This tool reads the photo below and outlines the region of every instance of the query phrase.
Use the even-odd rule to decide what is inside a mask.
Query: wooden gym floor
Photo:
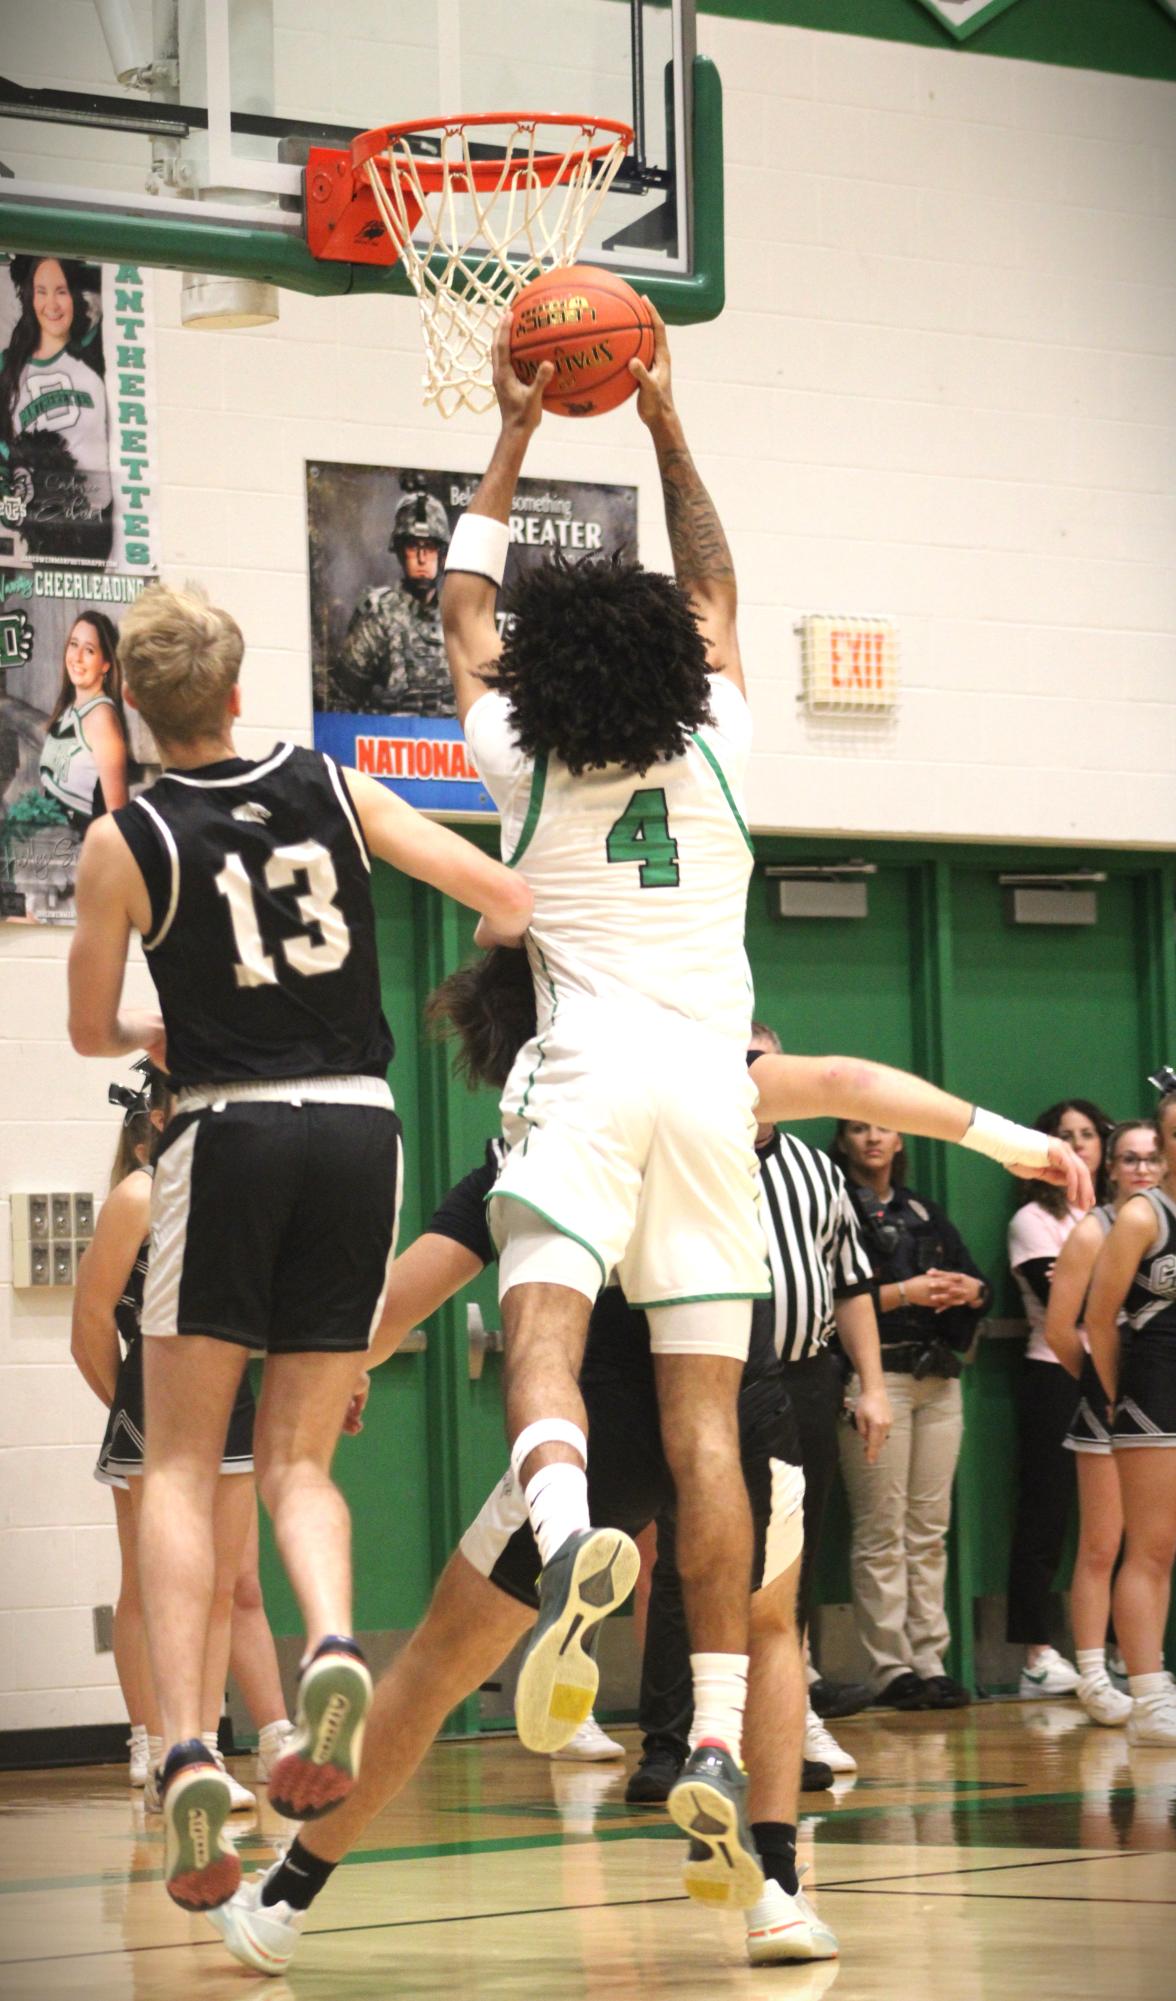
[[[548,1764],[506,1738],[437,1747],[408,1793],[384,1813],[317,1902],[298,1957],[282,1981],[251,1975],[230,1959],[206,1922],[180,1914],[160,1889],[161,1834],[116,1767],[0,1776],[0,1994],[28,2001],[69,1994],[101,2001],[226,2001],[247,1995],[316,2001],[445,1996],[445,2001],[646,2001],[720,1996],[811,2001],[835,1988],[838,2001],[1009,2001],[1170,2001],[1176,1994],[1176,1752],[1129,1751],[1120,1733],[1090,1727],[1073,1704],[1008,1704],[947,1715],[855,1717],[835,1727],[860,1764],[856,1782],[840,1781],[838,1796],[809,1796],[801,1841],[810,1890],[841,1938],[840,1962],[753,1970],[744,1962],[742,1924],[686,1902],[679,1885],[680,1839],[660,1811],[625,1808],[619,1767]],[[256,1822],[236,1816],[246,1869],[269,1862],[280,1823],[263,1802]],[[252,1759],[238,1760],[237,1775],[251,1781]]]

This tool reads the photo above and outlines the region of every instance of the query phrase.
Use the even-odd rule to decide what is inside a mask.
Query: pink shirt
[[[1010,1221],[1008,1232],[1008,1259],[1018,1284],[1030,1330],[1027,1354],[1030,1359],[1061,1365],[1046,1341],[1044,1334],[1046,1308],[1020,1274],[1019,1266],[1042,1259],[1054,1263],[1070,1233],[1082,1218],[1084,1211],[1072,1206],[1062,1216],[1055,1216],[1035,1201],[1021,1207]]]

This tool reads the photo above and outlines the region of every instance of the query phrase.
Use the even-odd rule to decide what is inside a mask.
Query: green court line
[[[351,1852],[341,1860],[340,1867],[476,1854],[497,1853],[625,1840],[683,1840],[680,1831],[670,1822],[661,1824],[603,1828],[585,1834],[552,1830],[533,1834],[397,1846]],[[109,1870],[94,1874],[21,1879],[0,1883],[0,1896],[163,1880],[162,1869],[124,1871]],[[987,1795],[954,1800],[958,1809],[978,1819],[991,1810],[1080,1803],[1089,1794],[1079,1791],[1026,1794],[1012,1791],[998,1798]],[[837,1823],[880,1818],[897,1813],[917,1815],[942,1810],[943,1801],[934,1799],[859,1807],[839,1807],[823,1814],[802,1814],[802,1822],[817,1818],[830,1835]],[[1112,1788],[1107,1797],[1138,1798],[1171,1791],[1169,1786]],[[518,1810],[504,1804],[499,1810],[505,1817]],[[1084,1859],[1086,1851],[1075,1850],[1075,1859]],[[988,1866],[1028,1866],[1021,1864]]]

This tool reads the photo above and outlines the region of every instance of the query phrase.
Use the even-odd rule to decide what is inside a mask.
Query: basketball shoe
[[[148,1772],[148,1739],[146,1725],[132,1725],[128,1744],[129,1758],[128,1779],[132,1787],[140,1788],[145,1786]]]
[[[763,1894],[755,1905],[745,1913],[748,1959],[753,1965],[831,1959],[838,1955],[839,1947],[836,1935],[820,1918],[801,1889],[791,1896],[774,1878],[765,1880]]]
[[[1115,1687],[1106,1673],[1080,1677],[1076,1692],[1078,1703],[1092,1722],[1109,1728],[1122,1727],[1134,1713],[1132,1698]]]
[[[304,1664],[300,1679],[294,1735],[273,1764],[268,1787],[269,1800],[277,1812],[290,1819],[310,1820],[328,1813],[348,1795],[358,1774],[366,1716],[372,1700],[372,1681],[362,1653],[352,1638],[328,1635]]]
[[[172,1899],[187,1911],[204,1912],[226,1901],[235,1891],[241,1879],[240,1859],[223,1832],[231,1811],[230,1786],[199,1738],[171,1748],[162,1771],[162,1806],[165,1834],[165,1886]]]
[[[591,1712],[571,1738],[558,1750],[550,1754],[554,1758],[562,1760],[593,1762],[620,1759],[625,1755],[623,1745],[606,1735]]]
[[[260,1731],[256,1754],[256,1776],[261,1785],[267,1784],[278,1759],[290,1746],[297,1733],[295,1724],[286,1719],[279,1719],[265,1725]]]
[[[1157,1693],[1134,1698],[1131,1715],[1126,1725],[1127,1742],[1134,1747],[1176,1747],[1176,1683],[1168,1673],[1164,1678],[1164,1685]]]
[[[1080,1679],[1077,1668],[1050,1646],[1039,1654],[1033,1668],[1026,1663],[1021,1672],[1018,1691],[1020,1700],[1051,1699],[1075,1693]]]
[[[261,1900],[264,1887],[280,1866],[283,1858],[279,1856],[269,1869],[243,1882],[230,1899],[205,1914],[220,1934],[231,1954],[243,1965],[272,1977],[282,1974],[296,1951],[308,1913],[282,1901],[266,1906]]]
[[[595,1625],[628,1597],[638,1576],[639,1554],[633,1541],[620,1531],[589,1528],[571,1535],[541,1572],[539,1590],[539,1614],[526,1648],[516,1685],[515,1714],[520,1741],[531,1751],[550,1754],[562,1749],[591,1714],[600,1674],[588,1644]]]
[[[667,1800],[669,1815],[691,1840],[684,1872],[684,1888],[697,1902],[749,1910],[764,1895],[763,1869],[747,1816],[747,1778],[725,1745],[704,1738],[692,1752]]]
[[[857,1767],[855,1758],[842,1747],[811,1708],[806,1712],[804,1740],[804,1759],[827,1765],[833,1774],[855,1772]]]
[[[233,1776],[228,1768],[224,1757],[217,1745],[216,1732],[203,1735],[202,1740],[213,1761],[226,1780],[230,1789],[231,1813],[255,1811],[257,1807],[257,1797]]]

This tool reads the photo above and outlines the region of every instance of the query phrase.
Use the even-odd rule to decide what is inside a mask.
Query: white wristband
[[[1022,1126],[977,1105],[974,1109],[971,1125],[959,1143],[965,1148],[985,1155],[1003,1165],[1046,1166],[1049,1160],[1050,1137],[1035,1129]]]
[[[489,516],[466,513],[458,519],[446,558],[445,570],[477,574],[498,586],[502,584],[511,533],[507,524]]]

